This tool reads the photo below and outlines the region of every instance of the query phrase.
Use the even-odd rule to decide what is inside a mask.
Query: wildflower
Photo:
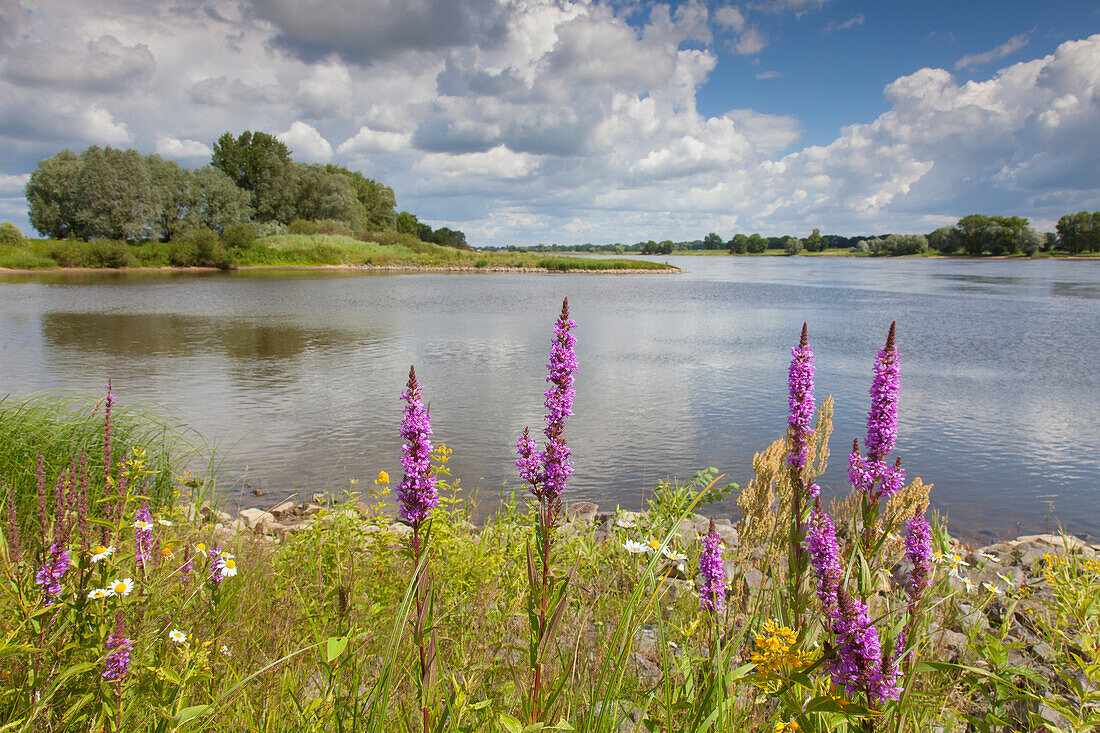
[[[853,441],[853,448],[849,458],[849,479],[853,487],[875,501],[892,496],[904,486],[905,474],[899,457],[891,467],[885,458],[893,449],[896,443],[898,420],[897,412],[900,389],[899,356],[895,340],[896,324],[892,322],[885,347],[879,350],[874,367],[874,379],[870,390],[871,406],[867,420],[866,457],[861,456],[858,439]]]
[[[102,599],[107,597],[111,595],[109,591],[105,588],[98,588],[90,591],[87,595],[87,599],[94,600]]]
[[[792,358],[789,369],[789,381],[788,458],[788,465],[798,473],[804,469],[808,451],[808,439],[812,432],[811,422],[814,414],[814,376],[813,349],[808,345],[807,334],[807,326],[804,322],[799,346],[792,349]]]
[[[636,521],[632,516],[621,514],[616,516],[615,525],[621,528],[632,528],[636,527]]]
[[[97,563],[105,559],[114,553],[115,549],[114,545],[108,546],[99,545],[93,549],[93,553],[91,559],[92,563]]]
[[[399,491],[402,518],[416,530],[438,503],[438,497],[431,465],[432,446],[429,437],[432,433],[429,410],[422,403],[414,368],[410,367],[407,389],[401,397],[407,402],[402,425],[402,436],[406,442],[402,447],[402,462],[405,472]]]
[[[976,552],[978,556],[987,561],[998,562],[998,557],[995,556],[980,550]]]
[[[388,473],[385,471],[379,471],[378,475],[374,482],[377,485],[388,485],[390,481]]]
[[[814,506],[811,510],[807,541],[811,564],[814,570],[818,595],[827,614],[831,615],[836,613],[837,603],[837,590],[842,571],[840,564],[840,552],[833,522],[821,505],[820,498],[816,498]]]
[[[796,733],[801,730],[798,724],[794,719],[786,723],[779,721],[775,723],[774,733]]]
[[[151,563],[152,559],[152,521],[150,513],[147,507],[143,506],[135,512],[135,520],[132,525],[135,530],[135,539],[137,559],[143,565]]]
[[[173,526],[173,522],[159,517],[156,521],[157,524],[168,527]]]
[[[197,554],[205,556],[207,555],[207,549],[204,543],[197,543],[194,547]]]
[[[837,643],[837,656],[827,664],[827,668],[836,687],[842,687],[850,694],[864,692],[870,697],[880,700],[899,698],[900,690],[896,685],[896,659],[888,658],[886,666],[877,630],[871,623],[867,606],[859,600],[851,598],[839,587],[837,594],[839,612],[833,625]]]
[[[924,507],[918,507],[913,516],[907,523],[907,531],[904,543],[907,557],[913,565],[913,569],[906,582],[906,591],[910,599],[911,604],[915,604],[921,597],[925,589],[931,585],[932,581],[931,573],[932,547],[931,527],[924,515]]]
[[[1016,584],[1013,580],[1007,576],[999,572],[995,574],[999,578],[1005,583],[1006,588],[1011,588]]]
[[[56,542],[49,547],[45,563],[41,569],[36,573],[35,584],[42,586],[45,594],[43,605],[49,606],[58,601],[62,590],[60,581],[71,565],[70,552]]]
[[[649,541],[649,542],[647,547],[648,551],[657,552],[660,547],[660,543],[657,539],[653,539]]]
[[[1004,595],[1005,591],[993,584],[987,581],[983,581],[982,586],[988,590],[995,595]]]
[[[646,544],[631,540],[627,540],[623,546],[630,554],[644,554],[648,552],[649,548]]]
[[[230,657],[233,655],[225,644],[220,647],[220,652],[223,656]]]
[[[174,554],[170,545],[163,545],[160,550],[160,554],[161,558],[166,559],[172,558]]]
[[[126,597],[132,592],[134,585],[134,581],[130,578],[112,580],[107,587],[108,592],[111,596],[120,597]]]
[[[973,593],[976,587],[976,586],[972,579],[968,576],[958,576],[961,577],[965,585],[966,591],[968,593]]]
[[[663,556],[675,563],[679,563],[687,560],[686,554],[679,553],[672,551],[666,546],[662,551]]]
[[[576,337],[570,332],[577,324],[569,318],[568,298],[563,300],[561,313],[556,323],[546,381],[552,383],[545,393],[546,425],[543,431],[547,441],[543,451],[538,451],[526,428],[517,443],[517,468],[530,490],[540,501],[555,502],[564,493],[567,481],[573,472],[572,453],[565,441],[563,433],[566,418],[572,415],[572,404],[575,391],[573,386],[577,368],[575,349]]]
[[[217,587],[222,581],[224,574],[224,559],[220,555],[216,545],[211,548],[210,555],[212,559],[209,566],[209,576],[208,581],[212,586]]]
[[[787,626],[780,626],[776,620],[766,620],[762,626],[763,633],[754,635],[755,648],[748,660],[757,665],[757,669],[762,673],[789,672],[797,671],[808,665],[812,660],[811,656],[802,652],[796,648],[798,633]]]
[[[101,676],[107,680],[121,680],[129,670],[130,664],[130,654],[134,642],[124,636],[123,619],[122,610],[117,613],[115,629],[108,637],[106,646],[110,652],[106,661],[106,669]]]
[[[701,608],[706,611],[719,612],[723,609],[724,604],[725,570],[722,560],[720,546],[721,542],[712,516],[710,523],[709,532],[703,539],[703,549],[700,560],[700,571],[703,576],[703,585],[699,592],[701,603]]]
[[[182,644],[187,643],[187,635],[179,630],[177,629],[172,629],[169,633],[169,639],[177,643]]]
[[[222,558],[220,561],[222,568],[222,575],[225,577],[234,577],[238,572],[235,560],[232,556],[227,558]]]

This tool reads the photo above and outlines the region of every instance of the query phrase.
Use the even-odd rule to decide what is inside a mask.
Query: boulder
[[[598,510],[598,505],[594,503],[581,501],[568,504],[566,511],[566,522],[572,522],[591,523],[595,521]]]
[[[238,515],[239,519],[246,523],[250,529],[259,534],[267,534],[269,525],[275,523],[275,518],[272,513],[256,508],[248,508],[240,511]]]
[[[296,514],[297,505],[293,500],[288,499],[273,507],[270,512],[276,520],[280,520],[285,516]]]

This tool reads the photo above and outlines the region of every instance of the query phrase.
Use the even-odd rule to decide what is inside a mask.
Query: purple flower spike
[[[716,529],[713,517],[711,517],[708,534],[703,538],[703,549],[700,559],[700,571],[703,577],[703,583],[699,592],[702,610],[716,613],[723,611],[725,596],[725,570],[721,555],[721,539]]]
[[[114,681],[121,680],[129,670],[130,664],[130,654],[134,642],[124,636],[123,618],[122,611],[119,610],[116,619],[115,630],[108,636],[107,649],[111,652],[106,659],[106,668],[102,675],[104,679]]]
[[[906,555],[913,565],[913,569],[906,583],[906,591],[912,604],[916,604],[920,599],[924,590],[932,584],[931,570],[933,558],[931,528],[926,518],[922,507],[918,507],[914,515],[907,523],[907,532],[904,542]]]
[[[835,617],[837,613],[837,594],[842,571],[840,563],[840,551],[834,525],[830,517],[823,509],[819,498],[811,511],[807,541],[810,560],[814,570],[818,594],[827,615]]]
[[[789,408],[788,431],[789,445],[788,464],[799,471],[804,469],[808,451],[808,439],[812,432],[811,425],[815,409],[814,402],[814,375],[813,350],[808,344],[807,326],[804,322],[799,346],[792,349],[792,359],[789,369]]]
[[[35,576],[35,584],[43,587],[44,595],[43,605],[48,606],[57,602],[60,598],[62,587],[60,581],[71,565],[71,561],[69,551],[59,544],[55,543],[49,547],[45,563]]]
[[[892,451],[896,443],[898,422],[898,401],[900,390],[899,354],[895,344],[896,322],[891,324],[885,347],[879,351],[874,368],[875,376],[870,390],[871,402],[871,409],[868,414],[866,448],[868,459],[872,461],[879,461]]]
[[[401,397],[407,402],[402,425],[402,436],[406,442],[402,447],[403,454],[402,459],[405,475],[399,487],[400,513],[405,522],[416,530],[439,501],[435,485],[435,477],[431,465],[432,445],[429,437],[432,433],[429,411],[421,401],[420,386],[417,381],[414,369],[411,365],[406,390]]]
[[[547,439],[544,451],[538,451],[527,429],[517,442],[517,467],[523,480],[529,484],[530,490],[539,500],[552,504],[560,498],[574,469],[571,459],[572,453],[564,438],[565,419],[573,415],[574,382],[577,369],[575,350],[576,337],[570,332],[577,325],[569,316],[568,298],[564,298],[560,316],[556,324],[546,379],[552,384],[545,393],[546,425],[543,431]]]

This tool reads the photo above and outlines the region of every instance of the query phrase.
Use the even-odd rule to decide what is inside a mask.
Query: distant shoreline
[[[446,266],[418,265],[379,265],[340,264],[336,265],[245,265],[226,270],[214,267],[185,266],[100,268],[86,267],[68,267],[25,269],[0,267],[0,274],[25,274],[90,273],[162,273],[272,271],[329,271],[368,272],[402,274],[427,273],[519,273],[536,274],[540,273],[555,274],[581,273],[588,274],[683,274],[682,268],[670,267],[666,269],[645,269],[625,268],[591,269],[581,268],[565,270],[526,266],[487,266],[483,267],[452,265]]]

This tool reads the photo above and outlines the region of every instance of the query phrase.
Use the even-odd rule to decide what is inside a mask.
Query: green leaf
[[[496,721],[506,728],[509,733],[522,733],[523,727],[521,723],[515,718],[505,713],[500,713]]]
[[[198,705],[188,707],[181,710],[170,719],[177,724],[184,723],[204,715],[210,715],[213,711],[212,705]]]
[[[326,661],[330,663],[342,655],[347,647],[350,637],[328,637],[326,645]]]

